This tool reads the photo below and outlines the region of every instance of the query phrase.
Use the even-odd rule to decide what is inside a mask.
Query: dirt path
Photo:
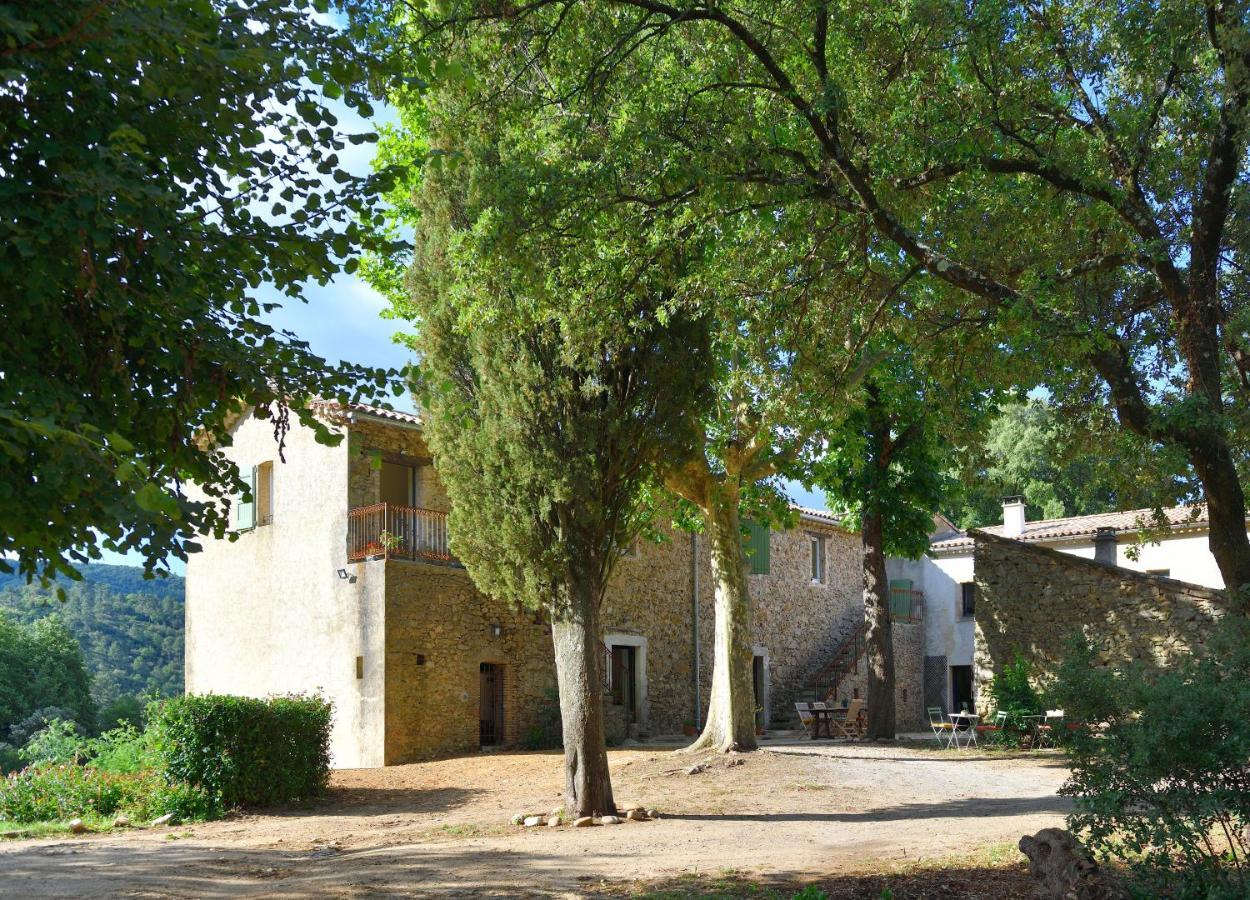
[[[678,874],[732,870],[787,876],[861,870],[884,862],[939,857],[1009,840],[1059,822],[1067,804],[1055,794],[1066,773],[1055,756],[1014,756],[792,741],[753,755],[707,758],[709,770],[688,776],[683,769],[699,759],[649,747],[610,753],[617,802],[655,807],[664,815],[660,821],[585,829],[508,827],[507,821],[516,812],[547,812],[558,805],[558,756],[549,753],[484,755],[377,770],[336,772],[330,797],[304,810],[248,816],[195,826],[53,841],[24,841],[0,844],[0,893],[10,896],[335,896],[447,894],[556,896],[594,891],[605,881],[670,878]]]

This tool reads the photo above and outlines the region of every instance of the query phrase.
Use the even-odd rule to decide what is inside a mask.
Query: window
[[[809,535],[809,542],[811,557],[811,581],[816,584],[825,583],[825,538],[817,535]]]
[[[235,497],[235,525],[238,530],[247,530],[255,527],[255,469],[240,472],[240,477],[246,486],[243,493]]]
[[[748,533],[745,542],[745,548],[748,558],[748,574],[770,574],[770,539],[771,531],[768,525],[748,521],[746,528]]]
[[[966,582],[960,584],[961,592],[961,615],[964,617],[972,617],[975,613],[975,604],[976,586],[974,582]]]
[[[1170,569],[1166,568],[1161,568],[1157,569],[1146,569],[1146,574],[1164,577],[1170,577]]]
[[[263,526],[271,524],[273,519],[273,464],[271,460],[258,465],[255,469],[255,485],[256,525]]]
[[[249,530],[255,527],[271,524],[272,518],[273,462],[266,462],[240,473],[240,477],[246,486],[246,490],[235,498],[235,525],[238,530]]]

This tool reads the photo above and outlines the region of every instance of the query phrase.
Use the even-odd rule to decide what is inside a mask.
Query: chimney
[[[1095,561],[1111,565],[1117,565],[1117,546],[1116,529],[1112,527],[1101,527],[1096,530],[1094,538],[1094,557]]]
[[[1003,511],[1003,537],[1016,538],[1023,534],[1026,522],[1024,497],[1020,496],[1009,496],[1002,499]]]

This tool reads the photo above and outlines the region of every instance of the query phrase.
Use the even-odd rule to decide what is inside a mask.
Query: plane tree
[[[877,239],[959,294],[948,322],[996,327],[1007,351],[1046,358],[1056,391],[1094,383],[1124,428],[1184,452],[1203,487],[1211,550],[1240,610],[1250,609],[1250,544],[1241,476],[1250,393],[1250,352],[1245,295],[1246,136],[1250,125],[1250,15],[1245,1],[1105,4],[1086,0],[842,4],[816,0],[780,5],[752,0],[713,4],[638,0],[535,0],[519,6],[487,7],[466,1],[441,4],[428,29],[471,28],[488,18],[504,22],[537,65],[570,74],[559,82],[565,103],[575,94],[613,99],[626,79],[646,101],[631,108],[627,126],[652,157],[650,182],[622,181],[628,194],[650,204],[681,202],[736,183],[768,190],[774,203],[810,202],[811,225],[849,214],[868,220]]]

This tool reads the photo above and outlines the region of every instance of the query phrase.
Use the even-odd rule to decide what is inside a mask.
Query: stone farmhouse
[[[258,695],[320,691],[336,705],[331,750],[338,767],[384,766],[442,754],[550,740],[559,730],[550,629],[542,614],[481,594],[456,560],[446,524],[449,504],[425,444],[420,416],[359,405],[321,404],[318,413],[347,437],[335,448],[317,444],[310,429],[294,427],[286,440],[285,463],[278,461],[270,423],[243,416],[225,453],[252,479],[254,503],[237,504],[234,540],[209,540],[188,562],[186,584],[186,691]],[[791,722],[795,699],[863,697],[863,622],[859,538],[824,511],[800,510],[798,526],[785,531],[752,526],[749,581],[756,608],[754,676],[759,726]],[[702,537],[674,531],[661,543],[640,541],[619,559],[602,610],[608,739],[675,733],[701,724],[711,683],[713,605],[708,555]],[[902,580],[893,598],[899,727],[918,727],[922,721],[923,596]]]
[[[1207,523],[1202,506],[1165,508],[1161,524],[1149,509],[1028,522],[1023,497],[1004,498],[1003,524],[963,533],[949,523],[932,537],[929,556],[919,560],[889,560],[891,578],[919,589],[927,598],[924,632],[924,704],[950,711],[977,705],[978,687],[1018,650],[1045,671],[1058,662],[1069,635],[1084,628],[1112,640],[1128,657],[1139,657],[1165,645],[1173,652],[1199,638],[1189,624],[1208,625],[1223,607],[1223,581],[1207,543]]]

